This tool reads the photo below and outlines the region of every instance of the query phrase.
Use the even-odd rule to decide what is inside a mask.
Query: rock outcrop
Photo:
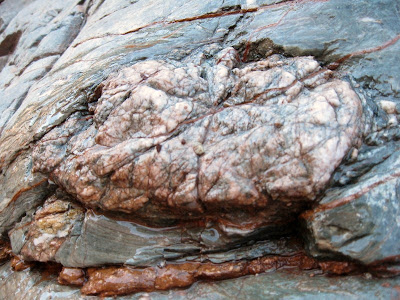
[[[0,2],[0,258],[5,263],[1,268],[0,294],[9,297],[39,298],[46,295],[62,298],[85,297],[76,289],[61,285],[83,286],[82,293],[103,296],[139,292],[138,297],[197,297],[203,293],[213,298],[237,297],[236,293],[258,291],[256,295],[269,296],[265,283],[273,281],[276,295],[285,296],[288,292],[310,297],[328,281],[321,273],[353,274],[331,280],[334,288],[324,289],[327,296],[351,295],[355,297],[398,297],[398,278],[383,281],[371,276],[394,276],[399,274],[399,127],[400,22],[398,3],[390,0],[366,1],[317,0],[125,1],[85,1],[5,0]],[[185,291],[159,292],[168,288],[187,287],[197,280],[208,280]],[[51,281],[40,281],[40,274],[50,274]],[[306,288],[294,288],[298,278]],[[235,278],[270,271],[264,275]],[[292,268],[289,273],[279,268]]]

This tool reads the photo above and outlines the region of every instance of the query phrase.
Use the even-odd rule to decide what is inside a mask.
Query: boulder
[[[51,180],[88,207],[131,213],[144,218],[162,218],[195,219],[204,215],[221,217],[225,214],[236,224],[253,218],[262,225],[290,222],[305,205],[313,201],[325,189],[333,172],[350,149],[358,146],[363,127],[361,102],[348,83],[336,79],[330,80],[331,72],[323,69],[310,57],[287,58],[272,56],[264,60],[239,66],[237,61],[238,53],[232,48],[227,48],[215,56],[210,66],[182,65],[150,60],[136,64],[110,76],[101,86],[101,95],[97,101],[89,104],[92,115],[76,114],[44,136],[33,149],[33,171],[47,174]],[[237,211],[245,212],[241,218]]]

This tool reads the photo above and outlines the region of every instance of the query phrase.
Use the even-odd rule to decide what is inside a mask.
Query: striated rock
[[[27,217],[10,232],[12,251],[27,260],[37,260],[45,262],[60,262],[63,266],[74,267],[85,267],[100,266],[106,264],[124,264],[142,267],[162,264],[169,260],[211,261],[217,263],[246,259],[252,259],[268,255],[292,255],[302,250],[299,240],[289,237],[274,237],[273,234],[282,233],[282,229],[277,228],[275,232],[270,228],[249,233],[245,236],[238,234],[234,235],[224,233],[223,224],[211,220],[202,226],[198,224],[180,224],[163,228],[153,228],[127,221],[116,220],[90,211],[86,213],[83,220],[79,209],[69,208],[65,212],[52,214],[43,219],[43,211],[46,211],[56,203],[63,203],[66,209],[72,205],[53,198],[53,202],[46,201],[44,208],[40,208],[33,219]],[[57,224],[49,228],[48,223]],[[264,241],[259,239],[265,239],[268,235],[270,239]],[[70,215],[77,215],[73,219]],[[253,240],[260,240],[255,244]]]
[[[304,213],[304,220],[308,230],[309,247],[312,254],[316,256],[323,256],[342,255],[365,264],[392,263],[398,262],[400,248],[398,242],[400,235],[400,214],[399,189],[400,151],[397,150],[384,161],[359,178],[356,184],[330,190],[314,210]]]
[[[5,0],[0,6],[0,114],[0,135],[9,120],[21,105],[32,86],[42,79],[52,68],[55,63],[77,35],[84,20],[84,13],[81,5],[76,5],[80,1],[74,1],[66,5],[65,1],[23,1]],[[31,174],[31,152],[26,148],[17,150],[18,154],[7,166],[2,166],[0,172],[0,185],[8,188],[0,188],[0,234],[2,235],[10,229],[12,225],[19,221],[26,211],[38,206],[51,192],[48,187],[47,178]],[[1,142],[1,150],[5,149],[5,144]],[[0,160],[0,166],[4,161]]]
[[[0,195],[1,199],[0,206],[0,233],[4,235],[26,214],[38,206],[54,191],[54,187],[50,187],[47,177],[40,174],[31,174],[32,162],[31,151],[28,151],[18,156],[10,165],[8,169],[0,177],[0,185],[5,188],[0,188]]]
[[[45,1],[17,1],[21,4],[11,4],[12,1],[5,1],[2,5],[7,13],[3,18],[7,20],[11,14],[16,12],[19,5],[24,6],[6,25],[0,32],[0,57],[3,61],[0,71],[0,96],[2,100],[0,104],[1,115],[0,120],[0,134],[8,120],[19,107],[32,85],[49,71],[60,56],[68,47],[77,35],[84,20],[83,8],[76,4],[80,1],[73,1],[68,5],[63,1],[58,0],[43,5]],[[15,8],[9,7],[15,5]]]
[[[397,80],[400,69],[399,65],[395,63],[399,56],[399,19],[396,2],[389,0],[380,0],[366,3],[357,1],[336,0],[332,1],[318,0],[304,1],[283,1],[272,8],[259,9],[256,14],[249,15],[242,19],[227,37],[227,43],[241,43],[245,46],[254,47],[254,51],[249,51],[246,59],[253,59],[280,48],[287,53],[295,56],[306,55],[312,55],[328,63],[334,62],[343,57],[348,58],[340,63],[340,71],[353,77],[371,97],[380,97],[393,100],[398,99],[400,88]],[[256,8],[270,1],[257,2]]]

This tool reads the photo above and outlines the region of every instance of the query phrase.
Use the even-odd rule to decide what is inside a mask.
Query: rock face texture
[[[324,252],[340,254],[367,264],[382,262],[388,263],[393,262],[398,262],[399,245],[397,241],[399,237],[400,214],[399,209],[399,158],[400,152],[396,151],[383,162],[373,168],[366,174],[359,178],[357,184],[350,184],[345,187],[333,189],[327,193],[318,206],[313,211],[303,214],[309,230],[313,255],[323,255]]]
[[[398,278],[383,281],[370,276],[393,276],[399,273],[400,214],[398,181],[400,169],[399,157],[400,29],[399,4],[391,0],[366,1],[322,0],[279,1],[259,0],[183,1],[101,0],[81,1],[5,0],[0,2],[0,242],[1,275],[0,294],[9,298],[82,298],[84,294],[103,296],[148,291],[136,297],[232,298],[244,293],[250,298],[272,296],[312,297],[322,288],[327,297],[398,297]],[[187,287],[197,280],[209,280],[187,290],[159,292],[168,288]],[[283,270],[257,276],[235,277],[291,267],[291,273]],[[345,278],[326,278],[320,273],[353,274]],[[58,284],[83,285],[81,291]],[[51,274],[49,281],[42,281],[39,274]]]
[[[8,120],[20,106],[32,85],[49,71],[78,34],[84,19],[82,9],[73,2],[67,5],[62,1],[53,1],[46,6],[39,1],[5,1],[2,5],[2,20],[1,24],[0,65],[1,75],[0,88],[1,92],[0,96],[2,100],[0,108],[2,112],[0,120],[0,133]]]
[[[379,299],[395,299],[399,297],[398,285],[400,279],[370,279],[356,276],[336,277],[317,276],[311,277],[309,273],[280,270],[279,271],[221,281],[213,282],[200,282],[186,290],[174,290],[154,292],[142,292],[127,296],[122,296],[116,299],[141,299],[145,298],[158,299],[164,299],[168,298],[179,299],[225,299],[231,295],[239,298],[248,299],[288,298],[299,299],[319,299],[323,297],[344,297],[348,299],[372,298]],[[54,276],[49,276],[48,280],[42,280],[42,274],[37,270],[26,270],[19,272],[12,272],[8,263],[0,267],[0,279],[6,279],[0,283],[0,292],[4,295],[13,295],[10,299],[37,299],[41,296],[56,299],[99,299],[94,296],[83,296],[76,288],[57,284]],[[19,284],[19,289],[15,288],[15,284]],[[114,299],[109,297],[102,299]]]
[[[33,170],[48,174],[55,183],[74,196],[86,206],[137,214],[141,216],[157,213],[157,218],[161,218],[164,209],[178,218],[185,214],[197,217],[201,214],[210,215],[223,210],[229,213],[237,210],[260,211],[265,224],[289,219],[291,211],[297,212],[304,202],[313,201],[325,187],[335,169],[352,146],[357,146],[362,127],[361,116],[361,103],[356,94],[347,83],[338,80],[326,81],[331,72],[323,72],[316,61],[310,58],[281,59],[276,56],[236,68],[238,53],[231,47],[218,54],[211,68],[175,66],[159,61],[145,61],[121,70],[118,74],[110,76],[104,83],[101,96],[91,108],[94,112],[93,118],[76,114],[44,136],[33,151]]]

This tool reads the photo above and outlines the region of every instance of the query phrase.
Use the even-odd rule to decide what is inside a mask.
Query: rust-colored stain
[[[0,263],[1,263],[7,260],[11,257],[11,254],[12,252],[10,243],[5,241],[0,240]]]
[[[26,269],[30,268],[34,266],[34,264],[33,262],[29,262],[25,261],[21,258],[20,257],[15,255],[15,256],[12,257],[11,262],[11,266],[13,270],[18,271],[22,271]]]
[[[88,280],[82,287],[81,292],[86,295],[112,296],[128,294],[138,292],[149,292],[159,290],[166,290],[174,288],[181,288],[188,287],[198,280],[221,280],[235,278],[247,275],[253,275],[282,268],[297,268],[301,270],[306,270],[319,269],[328,274],[342,275],[352,273],[357,271],[359,267],[355,264],[350,262],[339,262],[335,261],[319,262],[301,252],[292,256],[269,256],[247,261],[228,262],[219,264],[213,263],[188,262],[180,264],[169,264],[162,268],[156,267],[151,267],[140,269],[125,266],[121,267],[92,268],[88,269]]]
[[[272,4],[268,4],[252,8],[239,9],[233,10],[223,11],[219,11],[211,13],[184,18],[167,21],[164,20],[152,22],[144,25],[122,33],[112,34],[107,34],[103,36],[106,36],[125,35],[137,32],[147,28],[159,25],[171,25],[173,24],[190,22],[198,20],[203,20],[228,16],[237,15],[243,15],[247,13],[255,13],[259,11],[276,8],[289,5],[299,5],[308,3],[329,2],[329,0],[289,0],[278,3]],[[153,42],[148,44],[140,45],[128,45],[124,47],[128,48],[146,48],[153,45]],[[85,40],[80,42],[73,45],[74,48],[87,41]],[[170,34],[161,38],[164,39],[176,33],[176,30]],[[102,37],[102,36],[98,36],[90,39],[94,39]]]
[[[85,273],[83,269],[77,268],[71,268],[63,267],[61,272],[59,274],[58,278],[58,282],[63,285],[67,285],[82,286],[85,282]]]
[[[289,4],[293,4],[297,5],[312,2],[312,3],[319,2],[327,2],[330,0],[291,0],[273,4],[268,4],[257,7],[244,9],[240,9],[225,11],[221,11],[190,17],[184,18],[168,21],[156,21],[123,33],[124,35],[136,32],[149,27],[161,24],[167,24],[165,25],[173,24],[177,23],[190,22],[198,20],[210,19],[220,17],[235,15],[240,15],[248,13],[254,13],[259,11],[281,7]]]
[[[393,45],[400,39],[400,33],[393,38],[384,43],[384,44],[371,48],[358,51],[348,54],[342,57],[336,61],[328,65],[327,68],[333,70],[337,69],[342,63],[349,59],[353,57],[359,56],[371,53],[380,51]]]

